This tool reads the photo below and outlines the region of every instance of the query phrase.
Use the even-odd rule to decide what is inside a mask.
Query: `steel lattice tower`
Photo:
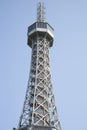
[[[32,48],[31,65],[29,79],[26,94],[25,98],[22,112],[17,130],[50,130],[55,129],[60,130],[60,123],[59,121],[56,107],[55,102],[52,85],[51,80],[50,68],[49,59],[49,48],[53,46],[53,38],[54,40],[53,31],[54,31],[52,27],[46,22],[45,23],[44,10],[44,4],[42,3],[38,3],[37,14],[37,22],[28,27],[28,31],[27,36],[28,34],[28,40],[27,44]]]

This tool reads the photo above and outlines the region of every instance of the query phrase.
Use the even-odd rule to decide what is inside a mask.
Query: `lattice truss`
[[[32,51],[31,66],[29,79],[28,86],[26,93],[23,109],[19,124],[20,127],[28,125],[45,126],[52,126],[56,128],[56,129],[60,129],[60,124],[58,120],[58,116],[56,108],[55,103],[52,86],[51,79],[50,69],[49,60],[49,46],[50,40],[49,42],[46,38],[46,36],[37,36],[32,42]]]

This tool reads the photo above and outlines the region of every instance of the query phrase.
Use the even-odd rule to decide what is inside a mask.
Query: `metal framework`
[[[18,128],[18,130],[30,130],[34,129],[41,130],[50,130],[55,129],[60,130],[60,123],[59,121],[56,107],[55,102],[52,85],[51,80],[49,54],[49,48],[52,47],[53,43],[53,29],[48,23],[44,22],[44,20],[42,17],[37,19],[37,22],[36,22],[30,26],[29,25],[28,32],[28,45],[32,48],[31,65],[29,79],[26,93],[24,103],[22,112],[19,123]],[[39,4],[39,13],[38,16],[43,15],[40,11],[42,8],[41,4]]]

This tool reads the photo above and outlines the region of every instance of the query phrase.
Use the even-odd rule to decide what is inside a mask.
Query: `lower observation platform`
[[[13,130],[56,130],[56,129],[52,127],[42,126],[27,126],[17,129],[13,128]]]

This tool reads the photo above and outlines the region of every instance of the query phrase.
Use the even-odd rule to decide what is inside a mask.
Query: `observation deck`
[[[49,47],[52,47],[53,45],[54,34],[53,36],[54,29],[47,23],[45,22],[35,22],[35,23],[28,27],[28,31],[27,36],[28,34],[28,39],[27,43],[32,49],[32,41],[38,36],[46,37],[49,42],[50,42]]]

